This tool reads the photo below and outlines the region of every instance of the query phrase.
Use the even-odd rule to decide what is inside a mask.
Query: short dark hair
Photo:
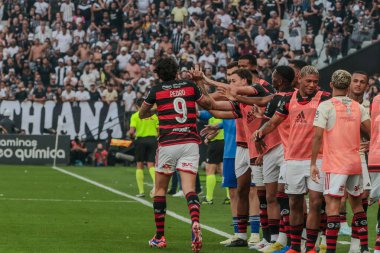
[[[356,71],[355,70],[352,74],[352,75],[357,74],[365,75],[367,78],[367,82],[369,79],[369,74],[368,76],[367,72],[360,70]]]
[[[169,57],[163,57],[165,58],[161,58],[157,61],[156,66],[154,72],[157,73],[158,76],[161,80],[166,81],[170,81],[175,80],[179,67],[175,60],[173,58]]]
[[[227,69],[231,69],[235,67],[238,67],[238,62],[236,61],[234,61],[232,62],[227,65]]]
[[[256,66],[257,65],[257,61],[256,57],[252,54],[245,54],[247,55],[240,56],[239,60],[248,60],[250,65]]]
[[[239,76],[240,78],[245,79],[246,79],[248,84],[252,84],[252,75],[251,71],[250,71],[247,69],[239,69],[235,70],[232,74],[235,74]]]
[[[138,107],[141,107],[144,101],[144,99],[143,98],[139,98],[135,100],[137,101],[135,102]]]
[[[292,68],[288,66],[279,66],[275,68],[275,71],[281,76],[283,80],[287,81],[289,84],[293,81],[295,76],[295,72],[294,72],[293,68]]]
[[[297,69],[301,69],[306,66],[308,65],[305,61],[301,60],[292,60],[291,59],[290,64],[293,64]]]

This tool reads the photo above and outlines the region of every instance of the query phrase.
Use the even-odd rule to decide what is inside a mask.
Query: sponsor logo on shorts
[[[170,171],[171,169],[171,165],[167,164],[164,164],[162,167],[163,170],[166,171]]]
[[[186,169],[192,169],[193,167],[193,163],[182,163],[182,168],[184,169],[188,168]]]
[[[339,192],[341,193],[344,192],[345,188],[344,184],[343,186],[342,184],[339,188]]]

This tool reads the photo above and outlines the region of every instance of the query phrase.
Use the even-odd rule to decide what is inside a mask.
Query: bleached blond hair
[[[319,71],[314,66],[308,65],[304,67],[303,67],[300,72],[300,76],[303,77],[305,77],[307,75],[315,75],[319,76]]]
[[[348,71],[344,70],[338,70],[334,72],[331,79],[331,82],[334,88],[338,89],[342,89],[342,90],[346,89],[350,86],[351,80],[351,75]]]

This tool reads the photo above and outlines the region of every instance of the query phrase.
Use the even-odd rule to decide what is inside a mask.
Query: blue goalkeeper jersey
[[[223,122],[219,124],[224,130],[224,158],[235,158],[236,152],[236,128],[235,119],[223,119]],[[208,111],[200,111],[200,115],[199,118],[203,120],[207,120],[213,117]]]

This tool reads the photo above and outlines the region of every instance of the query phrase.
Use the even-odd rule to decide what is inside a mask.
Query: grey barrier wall
[[[0,135],[0,164],[37,165],[52,165],[55,157],[57,160],[57,164],[68,164],[70,156],[70,137],[66,135],[60,137],[59,135],[57,152],[55,149],[55,143],[56,137],[53,135]]]
[[[371,45],[364,48],[339,60],[324,68],[320,69],[320,81],[319,83],[322,89],[326,91],[331,91],[330,85],[329,85],[333,72],[339,69],[344,69],[350,72],[361,70],[366,72],[370,75],[377,73],[380,73],[380,42],[376,42]]]

